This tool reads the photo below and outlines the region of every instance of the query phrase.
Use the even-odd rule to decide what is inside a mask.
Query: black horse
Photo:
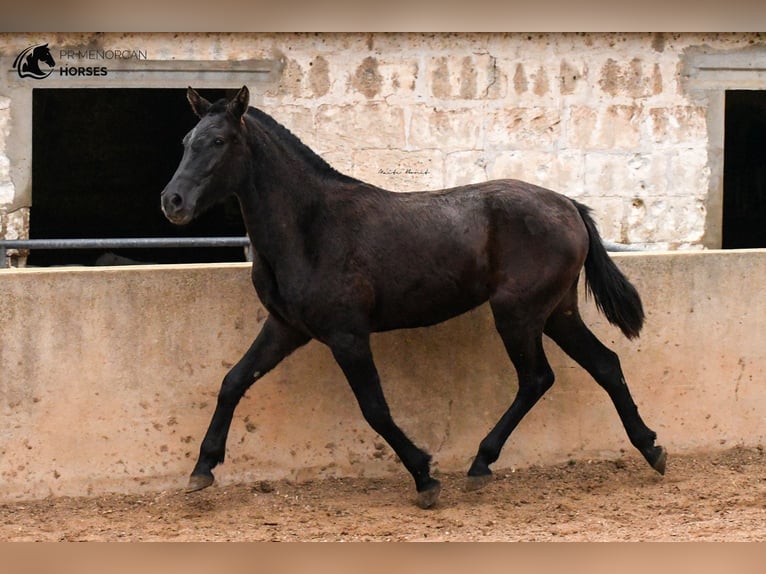
[[[35,46],[31,46],[18,55],[14,62],[14,66],[17,70],[19,77],[31,77],[37,79],[43,79],[50,75],[55,62],[49,48],[48,43]],[[41,60],[52,68],[45,72],[41,70],[40,65]]]
[[[339,173],[268,115],[248,106],[249,92],[244,86],[231,101],[208,102],[190,87],[186,95],[200,122],[184,137],[184,153],[178,169],[162,193],[161,207],[171,223],[185,224],[230,193],[237,196],[254,251],[252,282],[269,315],[252,346],[223,379],[215,410],[188,487],[191,492],[213,484],[212,468],[224,461],[226,440],[235,408],[246,390],[295,350],[314,338],[328,346],[351,386],[365,419],[391,446],[415,480],[418,506],[429,508],[438,498],[440,483],[430,475],[430,455],[414,445],[391,418],[370,348],[371,332],[434,325],[489,301],[498,331],[518,375],[518,393],[508,410],[482,442],[468,473],[468,488],[480,488],[491,479],[490,468],[516,425],[555,381],[543,350],[543,332],[589,372],[610,395],[630,440],[655,470],[664,474],[667,454],[641,419],[624,379],[618,357],[593,335],[578,314],[577,280],[584,266],[587,286],[601,312],[629,338],[637,337],[645,318],[639,294],[608,256],[587,207],[555,192],[516,180],[501,180],[431,192],[393,193]]]

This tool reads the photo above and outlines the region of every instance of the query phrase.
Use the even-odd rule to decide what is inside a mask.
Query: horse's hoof
[[[433,480],[434,484],[425,490],[418,492],[416,504],[420,509],[427,509],[432,507],[437,502],[441,489],[441,485],[439,481]]]
[[[195,492],[201,490],[210,486],[214,483],[214,478],[212,474],[208,475],[204,474],[196,474],[191,476],[186,490],[187,493]]]
[[[481,489],[488,485],[493,479],[493,474],[484,474],[486,475],[472,476],[467,476],[465,487],[465,491],[476,491]]]
[[[656,471],[662,475],[665,474],[667,458],[667,452],[664,447],[660,446],[655,447],[660,451],[655,460],[651,465]]]

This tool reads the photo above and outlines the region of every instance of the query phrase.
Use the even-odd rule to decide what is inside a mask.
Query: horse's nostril
[[[173,194],[169,199],[170,203],[173,207],[178,208],[183,204],[183,200],[181,196],[178,194]]]

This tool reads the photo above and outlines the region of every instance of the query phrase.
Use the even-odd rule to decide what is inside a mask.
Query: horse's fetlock
[[[495,462],[499,456],[499,452],[500,448],[492,442],[490,442],[485,439],[480,445],[479,449],[473,464],[472,468],[476,467],[477,468],[482,467],[488,469],[489,465]]]
[[[646,456],[653,452],[657,435],[654,431],[648,429],[644,432],[640,433],[636,436],[631,438],[631,443]]]
[[[423,452],[420,459],[417,464],[422,469],[422,473],[427,476],[430,476],[431,468],[432,457],[430,454]]]
[[[492,474],[488,464],[492,464],[489,462],[479,454],[473,462],[467,474],[470,477],[480,477],[490,475]]]

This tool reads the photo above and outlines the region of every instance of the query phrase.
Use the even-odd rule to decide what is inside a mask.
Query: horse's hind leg
[[[329,345],[337,362],[343,371],[353,391],[366,421],[393,449],[414,478],[417,492],[417,504],[422,508],[428,508],[436,504],[440,491],[440,482],[430,476],[430,455],[415,446],[393,420],[383,393],[370,348],[368,337],[345,334],[334,337]]]
[[[606,390],[616,409],[631,442],[641,453],[652,467],[661,474],[665,473],[666,459],[666,451],[662,446],[655,446],[656,433],[648,428],[640,416],[624,378],[619,359],[615,353],[602,344],[583,322],[578,311],[576,301],[576,291],[570,295],[551,316],[546,324],[545,331],[563,350],[593,376],[600,386]]]
[[[294,350],[308,342],[309,338],[274,318],[270,315],[259,334],[251,346],[241,359],[225,376],[218,396],[216,408],[206,434],[202,442],[198,460],[191,475],[187,491],[191,492],[210,486],[214,481],[213,468],[224,461],[226,441],[236,406],[248,388],[269,371]]]
[[[507,312],[497,305],[492,304],[496,327],[503,341],[508,354],[517,372],[518,378],[518,391],[511,405],[488,435],[481,442],[477,454],[468,472],[467,488],[472,491],[482,487],[491,480],[491,471],[488,466],[498,459],[502,448],[512,432],[522,419],[552,385],[554,381],[554,376],[544,352],[542,344],[542,320],[539,326],[534,326],[535,320],[531,324],[525,312],[523,319],[516,320],[513,313]]]

